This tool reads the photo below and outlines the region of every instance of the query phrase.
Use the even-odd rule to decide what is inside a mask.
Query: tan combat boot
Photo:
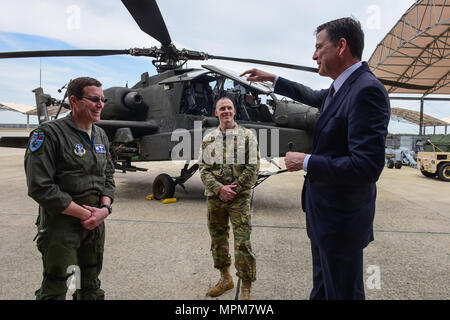
[[[221,275],[219,282],[209,290],[208,294],[212,297],[216,297],[221,295],[226,291],[232,289],[234,286],[233,280],[229,272],[229,268],[220,269]]]
[[[241,300],[252,300],[251,283],[251,281],[247,280],[242,280],[241,295]]]

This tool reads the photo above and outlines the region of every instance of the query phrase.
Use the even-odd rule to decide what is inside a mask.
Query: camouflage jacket
[[[78,128],[71,115],[67,117],[44,123],[31,133],[29,143],[25,155],[24,163],[29,196],[31,197],[51,215],[56,215],[67,208],[72,201],[93,195],[114,197],[115,185],[113,177],[114,168],[109,151],[109,141],[103,129],[94,125],[92,127],[91,140],[86,133]]]
[[[257,140],[252,131],[236,124],[234,128],[226,131],[224,135],[219,127],[215,129],[206,135],[203,140],[199,156],[199,169],[202,181],[205,186],[205,196],[218,196],[221,186],[234,184],[238,186],[234,190],[238,193],[250,192],[257,179],[260,165],[260,158]]]

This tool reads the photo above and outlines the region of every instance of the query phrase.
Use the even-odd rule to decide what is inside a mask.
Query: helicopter
[[[100,119],[96,124],[104,129],[110,141],[110,150],[116,170],[124,172],[147,170],[134,166],[132,162],[151,161],[184,160],[185,164],[179,175],[174,178],[165,173],[159,174],[153,182],[153,194],[156,199],[172,198],[175,192],[175,186],[179,185],[184,188],[184,183],[198,171],[198,162],[190,166],[191,160],[197,159],[201,138],[208,129],[216,128],[219,123],[214,114],[215,101],[222,97],[230,98],[234,103],[236,111],[235,121],[239,124],[255,131],[260,146],[261,156],[270,159],[286,155],[286,151],[308,152],[312,151],[312,133],[315,122],[319,115],[318,109],[293,101],[277,98],[269,84],[261,83],[251,83],[232,71],[204,63],[201,68],[184,68],[187,61],[194,60],[204,61],[213,59],[244,62],[292,69],[310,72],[318,72],[314,68],[269,61],[212,55],[207,53],[185,49],[178,50],[173,43],[158,6],[155,0],[121,0],[142,31],[162,43],[159,47],[125,49],[121,50],[57,50],[10,52],[0,53],[0,58],[17,58],[40,57],[126,55],[152,57],[157,74],[152,76],[145,72],[141,75],[141,80],[130,87],[112,87],[103,90],[106,100]],[[61,107],[69,107],[64,98],[59,102],[43,92],[42,87],[35,90],[38,119],[40,123],[50,120],[45,108],[58,102]],[[274,173],[259,173],[258,185]],[[182,155],[175,152],[182,142],[192,147],[182,149]],[[1,139],[0,146],[13,146],[12,140]],[[187,137],[188,141],[180,141],[179,137]],[[280,168],[275,174],[286,172]]]

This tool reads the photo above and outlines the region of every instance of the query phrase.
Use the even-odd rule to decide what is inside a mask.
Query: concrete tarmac
[[[217,282],[219,273],[214,268],[209,248],[210,240],[206,222],[206,209],[203,186],[197,172],[186,184],[186,192],[179,186],[176,190],[177,203],[163,204],[156,200],[149,201],[144,198],[151,193],[153,179],[162,172],[177,176],[184,163],[148,162],[135,165],[149,168],[149,172],[115,173],[117,189],[113,213],[106,221],[106,238],[103,271],[100,276],[107,299],[232,300],[239,297],[234,266],[231,268],[236,287],[217,299],[207,296],[207,290]],[[424,177],[417,169],[403,167],[399,169],[384,169],[378,184],[377,208],[374,226],[375,240],[365,249],[364,266],[367,300],[450,299],[449,255],[450,251],[450,183]],[[271,177],[254,190],[252,209],[253,230],[251,240],[257,259],[257,280],[253,286],[253,299],[296,300],[308,299],[312,284],[312,267],[310,246],[305,227],[305,217],[300,208],[300,197],[304,172],[295,172]],[[24,149],[0,148],[0,300],[33,299],[42,279],[42,266],[41,257],[33,240],[36,230],[37,205],[27,194],[23,163]],[[276,171],[275,167],[266,163],[261,169]]]

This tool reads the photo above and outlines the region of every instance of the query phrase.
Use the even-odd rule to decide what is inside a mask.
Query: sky
[[[330,20],[346,16],[352,16],[361,22],[365,35],[365,48],[362,60],[367,61],[378,44],[406,11],[414,4],[414,0],[374,0],[370,1],[350,0],[333,1],[329,0],[317,1],[289,0],[231,0],[223,1],[201,0],[157,0],[158,4],[173,42],[178,49],[185,48],[217,55],[268,60],[317,67],[312,58],[315,42],[314,30],[320,24]],[[50,50],[65,49],[125,49],[139,47],[159,46],[159,42],[142,32],[120,0],[115,0],[21,0],[21,1],[0,1],[0,51]],[[140,80],[141,73],[156,74],[150,58],[123,56],[87,57],[0,59],[0,101],[35,105],[32,90],[41,84],[45,92],[56,98],[62,99],[62,94],[57,91],[71,79],[80,76],[91,76],[101,80],[104,89],[113,86],[133,85]],[[256,67],[305,84],[314,89],[328,88],[332,80],[311,73],[265,66]],[[213,60],[203,62],[188,62],[188,67],[198,67],[203,63],[228,68],[239,73],[256,66],[242,63]],[[441,119],[450,116],[449,102],[425,102],[425,113]],[[419,127],[394,118],[388,127],[391,133],[417,133]],[[0,123],[26,123],[26,117],[17,113],[0,111]],[[392,106],[419,111],[419,103],[414,101],[393,101]],[[31,123],[37,123],[36,117],[31,117]]]

